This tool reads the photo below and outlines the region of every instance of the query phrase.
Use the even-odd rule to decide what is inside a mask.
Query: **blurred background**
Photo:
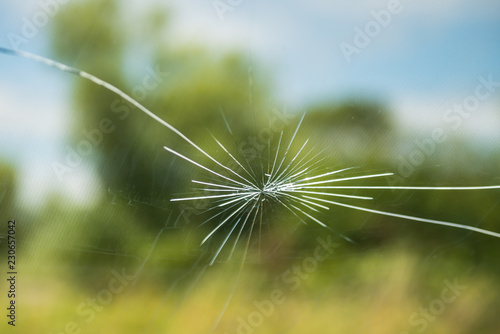
[[[328,231],[306,217],[306,225],[285,210],[272,206],[266,211],[261,232],[253,234],[246,254],[247,230],[229,258],[234,237],[212,267],[207,265],[230,229],[224,228],[201,247],[200,242],[217,223],[209,219],[211,201],[174,202],[170,199],[197,194],[193,180],[211,180],[206,172],[162,149],[166,145],[196,161],[208,163],[207,159],[170,131],[107,90],[85,80],[32,61],[0,54],[0,302],[4,311],[7,306],[7,221],[17,220],[17,324],[9,327],[3,314],[0,329],[5,333],[498,333],[500,298],[500,239],[454,228],[402,220],[334,206],[315,216],[337,232]],[[93,74],[119,87],[222,161],[229,160],[212,135],[256,169],[269,161],[269,151],[276,150],[281,131],[285,142],[291,138],[304,112],[305,117],[296,139],[296,152],[307,138],[319,172],[358,166],[346,176],[394,172],[394,176],[348,183],[352,185],[404,186],[473,186],[500,185],[500,3],[493,1],[367,1],[344,3],[323,0],[267,1],[207,1],[30,0],[21,2],[0,2],[0,46],[40,54]],[[374,197],[365,207],[480,227],[500,233],[500,191],[492,190],[452,192],[396,190],[358,191],[349,194]],[[317,258],[318,250],[328,252],[328,257]]]

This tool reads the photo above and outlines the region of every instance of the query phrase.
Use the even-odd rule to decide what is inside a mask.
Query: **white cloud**
[[[102,186],[97,178],[91,169],[81,166],[73,172],[61,182],[56,178],[50,162],[43,159],[39,160],[35,158],[24,162],[19,171],[21,175],[18,187],[17,198],[18,203],[26,209],[35,210],[39,209],[46,205],[53,196],[64,200],[68,204],[74,207],[84,208],[88,208],[98,203],[103,193]]]
[[[69,114],[65,108],[65,104],[59,99],[54,99],[54,96],[45,96],[42,94],[33,94],[21,87],[0,82],[0,104],[1,112],[0,133],[0,154],[12,156],[17,160],[35,153],[41,149],[53,150],[56,145],[65,137],[68,131]]]
[[[211,0],[203,2],[195,0],[174,1],[167,3],[157,0],[151,0],[147,3],[135,0],[127,4],[126,9],[127,16],[136,17],[156,6],[163,7],[172,14],[165,35],[165,44],[174,47],[196,45],[202,45],[221,52],[225,52],[229,50],[238,50],[244,52],[250,52],[261,60],[273,59],[273,51],[278,43],[283,44],[294,41],[301,30],[294,18],[286,15],[286,9],[273,4],[260,5],[261,9],[254,3],[250,1],[244,1],[233,10],[225,13],[224,20],[220,20]],[[276,11],[280,11],[280,15],[276,16]]]
[[[393,111],[402,133],[412,133],[416,135],[432,131],[437,128],[441,128],[449,134],[455,136],[461,137],[478,144],[497,143],[500,139],[500,103],[495,98],[482,102],[477,110],[470,112],[470,116],[461,118],[460,123],[456,122],[451,123],[444,119],[446,112],[456,104],[461,103],[463,99],[458,100],[446,98],[440,99],[420,98],[407,96],[400,99],[392,104],[389,108]],[[454,114],[455,118],[460,116],[458,114]]]
[[[443,0],[439,1],[427,0],[398,0],[403,8],[403,11],[411,11],[411,15],[419,19],[435,19],[446,20],[454,17],[458,15],[465,15],[469,16],[474,15],[488,16],[495,13],[494,11],[500,9],[500,4],[494,1],[486,0],[471,1],[467,0]],[[372,10],[378,10],[388,7],[389,3],[393,2],[397,0],[366,0],[362,2],[358,1],[345,1],[341,2],[326,0],[297,0],[301,4],[315,10],[319,13],[327,13],[333,17],[352,17],[364,12],[367,14]]]

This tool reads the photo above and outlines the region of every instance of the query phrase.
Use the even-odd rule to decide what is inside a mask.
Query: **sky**
[[[210,0],[146,1],[128,0],[126,14],[132,17],[143,10],[148,1],[171,9],[172,19],[164,40],[173,45],[186,45],[194,41],[215,50],[241,50],[259,61],[255,71],[271,68],[276,79],[277,97],[282,103],[301,108],[312,102],[332,102],[355,96],[364,96],[384,102],[394,113],[402,126],[417,129],[438,127],[449,108],[474,94],[482,77],[500,81],[500,2],[491,0],[445,0],[441,1],[381,0],[357,1],[297,0],[290,1]],[[58,184],[50,171],[50,162],[61,158],[62,146],[71,121],[68,96],[69,75],[30,61],[0,54],[0,158],[15,164],[27,174],[46,175],[46,184]],[[0,0],[0,46],[12,47],[12,33],[26,38],[20,49],[43,55],[49,55],[50,21],[66,0],[40,0],[12,1]],[[500,86],[482,104],[461,130],[483,140],[500,140]],[[42,20],[30,36],[22,35],[27,21],[32,22],[37,18]],[[47,20],[43,22],[43,7],[53,10]],[[356,53],[345,54],[346,44],[357,49]],[[361,33],[365,35],[364,44],[359,44],[360,38]]]

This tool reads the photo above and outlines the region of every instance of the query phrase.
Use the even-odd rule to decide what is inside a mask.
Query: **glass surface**
[[[272,1],[100,1],[32,0],[0,3],[0,300],[2,333],[429,333],[498,333],[500,300],[500,62],[500,4],[494,1],[383,1],[339,2],[320,0]]]

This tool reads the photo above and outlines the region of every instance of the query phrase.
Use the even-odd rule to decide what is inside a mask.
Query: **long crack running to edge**
[[[307,158],[311,151],[301,154],[309,141],[307,139],[296,154],[288,161],[290,150],[304,118],[304,113],[281,158],[282,131],[272,164],[260,179],[249,165],[248,169],[226,149],[221,142],[214,138],[216,142],[223,150],[241,169],[244,173],[238,172],[224,165],[197,145],[180,131],[159,117],[121,90],[93,75],[52,60],[27,52],[0,47],[0,53],[27,58],[81,77],[103,87],[119,96],[173,132],[225,171],[217,171],[197,162],[166,146],[165,150],[212,174],[217,181],[208,182],[196,180],[191,182],[207,187],[202,189],[217,194],[202,196],[171,199],[171,201],[192,201],[200,199],[214,200],[214,208],[223,208],[207,220],[203,224],[220,216],[225,218],[203,239],[202,244],[212,237],[222,226],[232,224],[230,230],[212,258],[210,265],[212,265],[233,233],[240,227],[230,254],[232,254],[245,227],[249,224],[251,232],[258,220],[262,226],[263,206],[268,203],[277,204],[289,211],[304,223],[309,219],[325,228],[332,229],[309,212],[322,212],[319,210],[328,210],[331,205],[397,218],[458,228],[500,238],[500,233],[466,225],[371,209],[356,205],[325,199],[325,197],[334,197],[346,200],[372,200],[372,197],[346,194],[341,191],[350,190],[417,190],[462,191],[500,189],[500,185],[464,187],[424,187],[402,186],[348,186],[331,184],[364,179],[373,179],[393,175],[392,173],[371,174],[337,178],[332,176],[356,168],[352,167],[322,173],[318,175],[308,176],[317,162],[312,162],[315,157]],[[351,241],[348,237],[339,234],[347,240]],[[222,174],[228,172],[230,176]]]
[[[471,226],[372,209],[356,205],[326,199],[323,197],[334,197],[346,200],[373,200],[373,197],[347,194],[338,191],[367,190],[431,190],[444,191],[485,190],[500,189],[500,186],[444,187],[378,186],[348,186],[331,184],[364,179],[372,179],[395,175],[391,173],[383,173],[343,177],[332,176],[358,168],[351,167],[322,173],[318,175],[307,176],[318,162],[304,161],[309,155],[310,151],[300,157],[308,141],[307,139],[292,159],[286,163],[289,152],[304,118],[304,113],[282,157],[279,157],[283,133],[281,133],[278,146],[275,153],[272,166],[264,175],[266,179],[259,179],[246,168],[218,141],[224,152],[242,168],[244,174],[236,174],[241,181],[237,181],[222,175],[198,163],[167,147],[165,149],[220,178],[219,183],[192,180],[193,183],[209,186],[198,190],[217,193],[213,195],[178,198],[171,201],[191,201],[203,199],[214,200],[214,207],[226,208],[207,219],[204,224],[223,214],[228,216],[221,222],[203,239],[202,244],[224,225],[234,224],[211,260],[212,265],[237,226],[243,220],[235,245],[249,219],[252,214],[255,222],[265,203],[271,203],[281,205],[293,214],[301,221],[305,223],[304,218],[308,218],[318,224],[326,228],[332,229],[323,222],[306,212],[306,209],[319,213],[323,210],[329,210],[328,204],[376,214],[421,222],[458,228],[472,231],[500,238],[500,233],[494,232]],[[340,233],[339,235],[349,241],[353,241]],[[234,250],[233,246],[230,256]]]

